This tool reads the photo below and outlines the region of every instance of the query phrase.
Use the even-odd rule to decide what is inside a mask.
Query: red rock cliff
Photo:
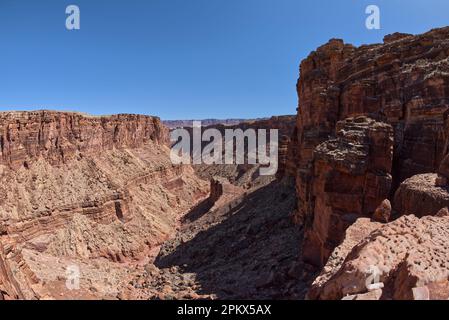
[[[317,206],[317,196],[313,191],[313,185],[317,183],[314,173],[314,150],[320,144],[334,137],[337,122],[350,117],[364,115],[391,125],[394,131],[394,151],[392,165],[392,188],[390,196],[403,180],[416,174],[437,171],[444,154],[446,136],[444,128],[444,114],[449,105],[449,28],[433,30],[418,36],[397,34],[385,37],[384,43],[355,47],[335,39],[310,54],[301,64],[300,71],[301,75],[297,85],[299,100],[297,123],[297,134],[294,138],[295,144],[291,153],[289,162],[294,164],[296,169],[296,186],[298,198],[298,206],[297,221],[305,221],[306,232],[311,231],[315,220],[322,214]],[[327,253],[322,259],[320,264],[327,259]]]
[[[169,158],[168,131],[157,118],[137,115],[119,115],[104,117],[91,117],[75,113],[43,111],[0,113],[0,299],[68,298],[117,297],[128,281],[121,271],[136,270],[123,262],[135,264],[154,252],[176,229],[180,214],[187,211],[208,193],[207,183],[196,177],[191,166],[174,166]],[[97,283],[95,289],[81,285],[81,290],[71,291],[66,285],[66,271],[72,262],[85,268],[94,268],[98,259],[102,259],[101,266],[109,266],[104,277],[95,272],[87,272],[82,276],[91,278],[84,283]],[[100,279],[108,277],[112,279],[119,274],[116,280],[104,284]]]
[[[96,117],[84,115],[78,113],[43,111],[33,112],[10,112],[0,113],[0,163],[15,167],[21,166],[41,156],[53,164],[57,164],[73,158],[77,152],[98,152],[115,148],[126,147],[133,148],[141,146],[147,141],[151,140],[156,143],[165,144],[168,140],[168,131],[157,117],[126,114]]]

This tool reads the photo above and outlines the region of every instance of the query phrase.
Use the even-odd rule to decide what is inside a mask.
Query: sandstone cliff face
[[[180,215],[208,194],[208,183],[198,179],[190,166],[173,166],[169,158],[168,133],[157,118],[128,115],[94,118],[71,113],[43,112],[2,113],[0,119],[2,146],[2,160],[0,168],[0,297],[8,299],[25,298],[116,298],[129,279],[133,278],[141,259],[150,259],[156,255],[160,245],[171,236],[178,226]],[[67,268],[74,265],[81,270],[80,290],[71,291],[66,287]]]
[[[0,163],[9,165],[16,168],[25,165],[41,156],[53,164],[58,164],[74,158],[80,152],[84,153],[105,151],[114,148],[126,147],[133,148],[140,146],[144,143],[151,141],[158,144],[168,143],[168,130],[161,123],[159,118],[139,115],[118,115],[99,117],[88,116],[77,113],[62,113],[50,111],[37,111],[33,112],[8,112],[0,113]]]
[[[305,261],[317,265],[324,264],[334,248],[343,240],[345,230],[359,217],[372,215],[378,206],[389,194],[392,181],[391,173],[393,153],[393,131],[391,126],[365,117],[349,118],[337,123],[336,134],[337,138],[320,144],[315,150],[313,159],[312,196],[314,200],[314,213],[313,220],[306,221],[306,230],[303,251],[303,257]]]
[[[419,36],[399,34],[386,37],[383,44],[356,47],[346,44],[341,40],[332,40],[327,44],[319,48],[301,63],[300,76],[297,86],[299,105],[297,121],[297,135],[293,139],[295,145],[290,152],[289,167],[295,166],[296,185],[298,200],[297,221],[306,221],[306,231],[310,236],[318,239],[314,245],[327,253],[319,259],[313,259],[317,265],[322,265],[335,243],[323,247],[323,233],[336,231],[337,235],[330,238],[341,238],[342,228],[316,232],[314,221],[320,218],[322,214],[319,200],[316,196],[316,184],[324,183],[323,176],[315,174],[323,165],[315,162],[314,154],[317,146],[335,136],[335,129],[338,122],[347,118],[362,115],[368,116],[377,121],[387,123],[393,127],[393,147],[391,192],[394,192],[403,180],[417,174],[431,172],[436,172],[445,154],[447,133],[444,127],[444,115],[449,105],[449,28],[434,30]],[[388,188],[388,183],[372,180],[373,194],[384,195]],[[381,197],[374,197],[370,207],[374,207],[382,201]],[[363,192],[352,201],[358,204],[363,198]],[[376,141],[370,146],[377,149]],[[345,189],[341,186],[342,194]]]

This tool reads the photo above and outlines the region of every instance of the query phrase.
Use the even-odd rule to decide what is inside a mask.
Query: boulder
[[[389,222],[391,215],[392,207],[390,201],[387,199],[385,199],[374,212],[373,219],[378,222],[386,223]]]
[[[438,174],[420,174],[412,177],[404,181],[397,190],[394,197],[393,207],[399,216],[409,214],[413,214],[419,217],[427,215],[436,215],[442,208],[449,207],[449,191],[444,187],[437,186]]]
[[[362,219],[350,227],[342,244],[334,254],[321,274],[315,281],[308,295],[309,299],[342,299],[349,295],[364,295],[370,292],[369,285],[375,282],[383,284],[382,295],[376,298],[381,299],[411,300],[416,299],[442,299],[447,300],[449,296],[449,248],[446,243],[449,236],[449,218],[427,216],[420,218],[410,215],[401,217],[395,221],[384,225],[377,224],[366,219]],[[354,239],[352,234],[360,232],[365,229],[366,237]]]

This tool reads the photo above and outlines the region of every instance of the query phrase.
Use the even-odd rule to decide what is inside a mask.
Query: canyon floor
[[[297,247],[301,240],[301,231],[291,223],[291,214],[294,207],[294,195],[291,191],[292,183],[288,181],[278,182],[273,180],[247,192],[245,196],[235,194],[225,200],[223,194],[214,205],[207,199],[201,202],[182,218],[180,228],[173,238],[163,243],[160,252],[153,263],[145,266],[147,273],[140,275],[131,282],[131,291],[141,287],[138,298],[183,299],[197,298],[216,299],[299,299],[304,298],[307,289]]]

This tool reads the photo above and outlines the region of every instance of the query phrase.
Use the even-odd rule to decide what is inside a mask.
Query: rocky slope
[[[146,290],[141,291],[142,297],[159,298],[182,297],[187,292],[187,298],[200,297],[214,299],[303,299],[307,290],[308,274],[305,274],[298,249],[302,236],[291,220],[291,213],[295,204],[292,181],[285,180],[281,182],[273,180],[270,184],[249,190],[244,194],[237,195],[234,188],[225,187],[226,192],[218,198],[212,207],[199,206],[187,214],[181,229],[174,239],[165,242],[155,262],[157,277],[145,277],[137,279]],[[171,280],[173,273],[181,273],[178,281]],[[185,287],[189,280],[194,286]]]
[[[447,244],[449,228],[449,216],[439,217],[426,216],[420,219],[415,216],[404,216],[389,224],[383,225],[364,219],[359,220],[347,230],[346,237],[344,241],[332,255],[322,273],[315,281],[308,295],[309,299],[328,299],[371,300],[386,299],[409,300],[449,299],[449,248]]]
[[[179,224],[180,215],[208,194],[208,184],[197,178],[190,167],[174,166],[170,163],[167,131],[157,118],[129,115],[94,118],[78,114],[41,111],[36,112],[4,113],[0,115],[2,162],[0,169],[1,191],[0,216],[0,297],[9,299],[18,298],[116,298],[128,278],[133,278],[134,266],[144,263],[158,252],[158,247],[174,233]],[[72,265],[80,270],[80,290],[68,290],[66,284],[67,272]]]

